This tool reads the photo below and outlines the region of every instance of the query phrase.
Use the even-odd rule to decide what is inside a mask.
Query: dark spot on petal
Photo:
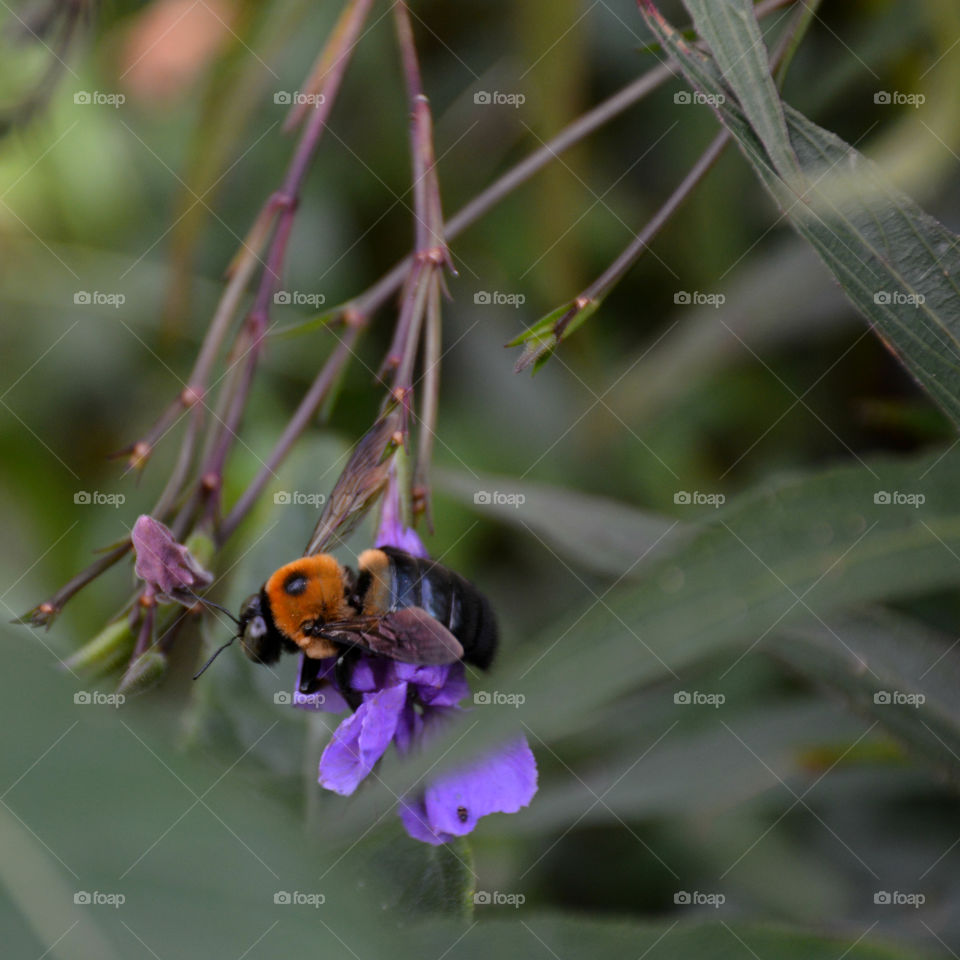
[[[283,588],[288,595],[297,596],[303,594],[307,587],[307,579],[304,575],[294,572],[287,577],[284,583]]]
[[[463,806],[459,806],[457,810],[457,816],[460,822],[466,823],[468,819],[468,812],[467,808]]]

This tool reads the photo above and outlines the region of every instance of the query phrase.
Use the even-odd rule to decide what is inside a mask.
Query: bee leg
[[[348,647],[340,653],[335,666],[335,678],[338,689],[350,707],[352,711],[356,711],[363,701],[362,693],[352,689],[351,684],[353,668],[361,652],[356,647]]]
[[[317,677],[322,664],[321,660],[308,657],[304,657],[301,669],[299,691],[301,694],[308,695],[313,693],[320,689],[321,684],[317,682]]]

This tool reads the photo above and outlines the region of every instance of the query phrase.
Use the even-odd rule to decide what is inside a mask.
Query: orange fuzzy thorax
[[[302,629],[304,624],[317,620],[326,622],[346,619],[353,614],[344,597],[344,571],[334,557],[327,554],[320,554],[294,560],[275,571],[263,586],[276,629],[306,651],[310,657],[333,656],[337,651],[331,643],[308,635]]]

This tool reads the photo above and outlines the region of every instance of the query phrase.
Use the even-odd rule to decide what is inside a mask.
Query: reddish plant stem
[[[427,307],[423,367],[423,383],[416,463],[411,491],[412,515],[424,514],[429,530],[433,531],[430,476],[430,469],[438,408],[442,329],[440,302],[440,277],[434,274],[430,287]]]
[[[207,515],[212,521],[218,512],[224,467],[241,422],[262,350],[264,337],[269,324],[270,305],[280,279],[303,183],[317,149],[369,7],[372,0],[350,0],[349,8],[358,14],[345,23],[342,19],[326,46],[322,62],[329,52],[329,68],[320,81],[318,99],[302,133],[281,188],[272,198],[269,205],[280,212],[273,227],[266,264],[262,272],[254,303],[237,345],[244,368],[242,377],[236,387],[210,455],[201,471],[200,482],[213,492],[208,501]]]
[[[458,236],[513,191],[566,150],[632,106],[674,74],[669,65],[661,65],[649,71],[563,129],[557,135],[510,170],[463,207],[441,227],[446,238]],[[276,216],[276,208],[266,204],[228,272],[229,279],[202,344],[188,383],[201,401],[209,376]],[[132,548],[129,539],[108,552],[70,580],[48,600],[31,611],[37,623],[46,623],[81,589],[119,561]],[[382,306],[410,274],[414,258],[413,254],[397,264],[343,310],[346,317],[367,318]],[[181,495],[202,423],[202,402],[198,404],[180,452],[177,464],[152,513],[164,519]],[[256,477],[257,493],[242,496],[223,525],[221,542],[233,533],[265,485],[268,475]],[[288,442],[278,441],[268,461],[272,470],[278,466],[313,413],[303,420],[311,387],[284,433],[285,438],[296,420],[299,427]],[[348,6],[357,20],[343,49],[348,52],[354,44],[370,7],[370,0],[353,0]],[[758,18],[792,4],[797,0],[764,0],[755,6]],[[319,91],[324,73],[322,56],[305,90]],[[347,18],[346,10],[337,27],[338,32]],[[298,122],[306,109],[300,109],[294,122]],[[328,61],[339,65],[344,56]],[[172,407],[183,404],[183,394]]]
[[[432,291],[445,264],[453,268],[443,234],[442,209],[433,143],[432,120],[428,100],[424,92],[408,8],[404,0],[395,0],[392,7],[410,107],[410,147],[413,181],[415,228],[415,254],[411,260],[393,340],[384,367],[395,367],[392,396],[401,403],[403,436],[409,436],[409,419],[412,408],[413,374],[426,312]]]
[[[444,236],[449,240],[458,236],[480,219],[507,196],[571,147],[618,116],[672,77],[675,73],[669,64],[661,64],[647,72],[572,122],[555,136],[509,170],[464,206],[443,225]],[[350,305],[368,317],[382,307],[399,287],[409,273],[413,257],[412,253],[393,267],[371,286],[351,301]],[[764,0],[756,5],[757,17],[762,18],[779,9],[794,4],[798,0]]]
[[[109,550],[62,586],[52,597],[36,606],[23,617],[23,621],[38,626],[48,625],[61,611],[64,605],[78,592],[113,566],[133,547],[128,539]]]
[[[263,465],[221,524],[217,533],[217,542],[220,546],[232,535],[248,513],[268,482],[323,403],[339,377],[349,358],[363,325],[358,317],[353,324],[347,328],[339,343],[313,382]]]
[[[147,587],[142,591],[139,601],[141,612],[140,626],[131,661],[135,660],[147,650],[153,641],[153,632],[156,619],[156,601],[151,588]]]
[[[284,123],[284,131],[289,132],[298,126],[310,107],[310,98],[322,92],[326,76],[336,67],[340,60],[349,57],[358,40],[360,31],[367,18],[373,0],[349,0],[341,14],[331,34],[331,39],[319,56],[300,92],[306,95],[301,102],[292,106]]]
[[[604,297],[644,252],[650,243],[717,160],[729,141],[729,134],[725,130],[717,135],[684,178],[644,227],[606,270],[575,299],[571,308],[560,317],[554,326],[554,335],[560,339],[571,321],[587,306]]]

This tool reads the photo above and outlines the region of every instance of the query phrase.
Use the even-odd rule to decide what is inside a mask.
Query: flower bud
[[[63,666],[70,670],[93,670],[98,673],[107,673],[120,666],[129,658],[135,644],[135,638],[128,620],[124,617],[107,625],[100,633],[65,660]]]
[[[168,664],[166,656],[160,651],[156,649],[150,649],[143,653],[132,662],[122,679],[118,687],[118,693],[127,694],[135,694],[140,693],[158,684],[166,675]]]

